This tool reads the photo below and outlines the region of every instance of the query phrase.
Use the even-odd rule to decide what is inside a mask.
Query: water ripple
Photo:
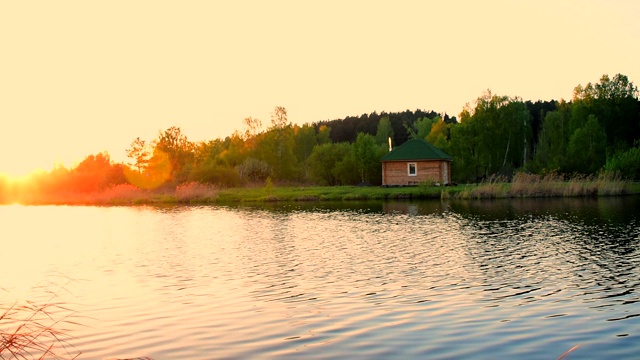
[[[280,208],[219,207],[133,208],[35,208],[0,214],[17,217],[6,226],[25,243],[11,245],[14,254],[28,254],[27,249],[41,247],[55,256],[20,280],[28,284],[42,282],[51,270],[84,280],[59,299],[77,305],[76,311],[86,316],[80,326],[70,328],[85,359],[97,359],[148,356],[156,358],[474,358],[555,358],[579,343],[575,357],[632,358],[640,351],[640,292],[640,233],[636,200],[602,199],[563,201],[522,201],[403,203],[373,203],[351,208],[342,204],[334,208],[304,209],[289,206]],[[12,224],[35,219],[50,224],[57,246],[50,246],[44,233],[34,229],[11,228]],[[3,288],[18,288],[14,266],[34,259],[10,259],[3,265]],[[69,220],[82,217],[83,225]]]

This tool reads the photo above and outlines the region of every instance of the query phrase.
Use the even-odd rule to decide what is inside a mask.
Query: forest
[[[381,185],[381,157],[389,151],[389,137],[395,147],[412,138],[424,139],[453,157],[451,178],[458,183],[470,183],[482,178],[498,175],[508,179],[518,172],[541,174],[553,173],[560,176],[589,175],[608,172],[629,180],[640,180],[640,104],[637,87],[624,75],[603,75],[599,82],[576,86],[571,100],[525,101],[520,98],[494,94],[489,89],[463,108],[458,118],[432,111],[377,112],[301,125],[291,124],[285,107],[275,107],[268,124],[251,116],[244,119],[244,129],[223,138],[199,142],[191,142],[178,126],[160,132],[155,139],[134,138],[127,152],[129,163],[114,163],[107,152],[89,155],[75,167],[68,169],[59,165],[49,172],[34,175],[29,184],[30,190],[41,192],[97,192],[119,184],[131,184],[141,189],[169,189],[187,183],[194,182],[224,187],[259,186],[269,183],[285,185],[354,185],[362,183]],[[6,194],[11,185],[9,179],[0,179],[0,194]]]

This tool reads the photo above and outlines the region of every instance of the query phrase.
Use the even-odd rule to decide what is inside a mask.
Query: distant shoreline
[[[616,196],[640,194],[640,183],[608,178],[585,178],[563,181],[530,175],[524,175],[511,182],[503,182],[496,179],[477,184],[467,184],[452,186],[443,186],[421,185],[409,187],[347,186],[270,186],[235,188],[220,188],[210,185],[195,183],[190,183],[178,186],[175,190],[144,190],[128,184],[115,186],[98,193],[77,193],[33,194],[16,198],[0,195],[0,203],[5,204],[44,205],[133,205],[156,204],[216,204],[270,202],[302,202],[388,200],[455,199],[539,198]]]

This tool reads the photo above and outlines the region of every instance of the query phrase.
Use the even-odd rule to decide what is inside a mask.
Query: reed
[[[517,173],[510,182],[501,177],[492,177],[477,186],[469,186],[455,195],[456,198],[471,199],[504,198],[535,197],[572,197],[622,195],[632,192],[630,188],[630,182],[622,179],[617,175],[609,173],[602,173],[597,176],[575,174],[567,178],[554,173],[541,175],[522,173]]]
[[[598,176],[598,195],[604,195],[602,196],[613,195],[619,195],[624,194],[631,193],[631,182],[625,180],[617,173],[606,172],[602,173]]]
[[[196,182],[190,182],[185,184],[179,185],[175,190],[174,195],[178,202],[185,203],[200,202],[214,202],[218,195],[218,189],[216,186],[208,184],[204,184]]]
[[[169,203],[210,203],[216,200],[219,190],[216,186],[194,182],[190,182],[178,186],[174,189],[169,188],[149,190],[139,188],[131,184],[121,184],[109,187],[101,191],[95,192],[62,191],[50,192],[40,192],[22,193],[11,197],[9,202],[16,202],[24,204],[53,204],[76,205],[123,205]]]
[[[139,188],[130,184],[120,184],[96,193],[63,192],[49,193],[28,192],[6,201],[27,204],[106,205],[165,204],[187,203],[196,204],[250,202],[297,201],[344,201],[422,199],[479,199],[502,198],[602,196],[640,193],[640,185],[623,179],[613,173],[602,173],[598,176],[575,175],[567,177],[554,173],[541,175],[522,173],[518,173],[510,180],[500,176],[493,176],[478,185],[472,184],[442,187],[426,184],[413,187],[393,187],[385,188],[377,186],[366,187],[352,186],[278,186],[271,184],[258,187],[226,188],[195,182],[186,183],[176,187],[151,190]]]
[[[68,319],[70,315],[58,317],[61,312],[69,314],[70,310],[58,304],[52,303],[41,305],[31,302],[26,302],[22,304],[14,303],[0,310],[0,359],[76,359],[81,353],[76,351],[65,339],[67,335],[62,328],[66,324],[76,324]]]
[[[472,185],[466,187],[455,195],[455,198],[470,199],[480,199],[503,198],[508,197],[509,185],[505,177],[498,176],[492,176],[476,186]]]
[[[93,198],[96,202],[103,203],[135,203],[149,198],[150,194],[147,190],[144,190],[130,184],[120,184],[108,188],[101,192],[89,195],[88,198]]]

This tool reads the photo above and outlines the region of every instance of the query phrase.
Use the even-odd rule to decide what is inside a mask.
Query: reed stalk
[[[56,303],[49,303],[42,305],[27,301],[22,304],[15,302],[10,305],[0,309],[0,359],[76,359],[80,354],[65,340],[70,337],[65,333],[63,328],[65,324],[77,324],[70,320],[70,315],[59,316],[60,312],[70,314],[70,310]]]

